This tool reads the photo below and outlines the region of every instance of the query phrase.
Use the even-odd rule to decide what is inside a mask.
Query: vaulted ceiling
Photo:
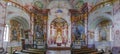
[[[16,15],[16,16],[19,15],[17,16],[22,16],[24,19],[25,17],[29,24],[30,24],[29,20],[30,22],[30,17],[28,13],[28,12],[32,12],[30,11],[35,8],[40,9],[47,9],[58,8],[73,9],[77,9],[77,10],[81,9],[81,7],[85,4],[83,3],[87,3],[88,4],[88,8],[91,8],[88,10],[93,11],[94,10],[94,12],[93,12],[88,16],[90,17],[89,20],[91,20],[92,23],[92,21],[95,17],[92,16],[95,16],[95,14],[100,14],[98,13],[102,14],[100,13],[104,14],[102,13],[109,14],[112,12],[112,6],[110,6],[109,5],[109,2],[108,3],[108,4],[109,7],[108,8],[107,6],[106,4],[107,9],[106,7],[106,9],[103,7],[101,7],[102,5],[104,6],[106,5],[104,4],[108,2],[104,2],[107,1],[115,1],[113,0],[4,0],[0,1],[1,14],[4,14],[2,12],[2,8],[4,12],[6,10],[5,7],[7,7],[7,12],[8,12],[7,15],[8,17],[5,18],[9,18],[11,15],[12,17]],[[99,10],[101,11],[95,11],[96,10],[100,9]],[[4,16],[6,15],[1,15],[3,16]],[[1,16],[0,17],[3,18]],[[94,18],[92,19],[90,18]],[[3,2],[4,1],[6,2]],[[7,6],[6,5],[7,3]]]
[[[29,8],[29,9],[32,8],[32,6],[38,6],[39,8],[46,8],[51,5],[49,5],[52,2],[52,5],[56,4],[56,3],[58,3],[58,5],[62,5],[64,3],[65,6],[66,4],[70,4],[70,5],[72,8],[80,8],[83,5],[83,3],[86,3],[86,2],[89,3],[91,6],[97,4],[98,2],[103,2],[101,0],[5,0],[5,1],[12,1],[12,2],[19,4],[27,8]],[[54,3],[56,1],[56,3]],[[65,2],[62,1],[65,1]],[[54,1],[54,2],[53,2]],[[10,5],[10,4],[9,4]]]

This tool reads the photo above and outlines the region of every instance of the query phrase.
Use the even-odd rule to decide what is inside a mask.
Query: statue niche
[[[49,39],[49,44],[51,45],[62,46],[62,45],[66,46],[68,38],[68,25],[66,21],[64,19],[60,18],[58,18],[54,19],[51,23],[50,28],[50,35],[51,37]]]

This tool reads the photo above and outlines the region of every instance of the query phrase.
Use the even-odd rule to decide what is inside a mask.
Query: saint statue
[[[60,25],[57,29],[57,31],[56,42],[58,46],[61,46],[62,42],[62,28],[61,30]]]
[[[56,37],[56,42],[59,47],[62,43],[62,37],[60,32],[59,31]]]

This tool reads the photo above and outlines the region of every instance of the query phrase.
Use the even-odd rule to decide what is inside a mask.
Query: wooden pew
[[[23,53],[35,54],[45,54],[45,50],[43,49],[29,49],[27,50],[22,50]]]
[[[95,52],[97,52],[95,49],[89,48],[85,46],[84,46],[80,49],[72,49],[72,54],[89,54]]]

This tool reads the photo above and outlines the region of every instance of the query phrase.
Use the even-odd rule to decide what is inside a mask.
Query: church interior
[[[120,0],[0,0],[0,54],[120,54]]]

